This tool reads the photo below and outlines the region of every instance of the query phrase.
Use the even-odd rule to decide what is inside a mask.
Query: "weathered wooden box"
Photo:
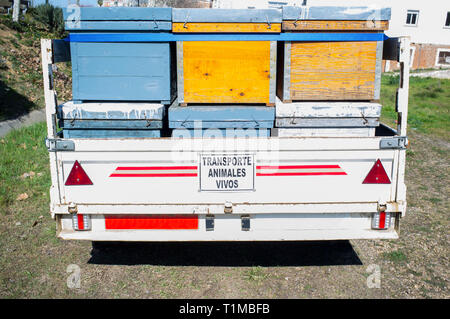
[[[331,41],[303,42],[288,41],[279,43],[278,52],[278,63],[277,96],[284,101],[305,100],[378,100],[380,95],[381,70],[383,45],[383,41]],[[283,11],[283,19],[282,28],[284,32],[313,32],[318,34],[323,33],[381,33],[388,28],[390,16],[390,9],[371,9],[363,7],[296,7],[284,6]]]
[[[276,108],[276,119],[275,124],[276,130],[272,130],[272,135],[281,137],[290,136],[364,136],[369,137],[375,135],[375,130],[379,125],[379,119],[381,112],[381,104],[372,102],[301,102],[285,103],[277,99]]]
[[[163,128],[163,121],[165,113],[165,108],[163,104],[140,103],[87,103],[75,104],[71,101],[63,104],[58,107],[58,114],[59,124],[63,129],[63,134],[65,138],[118,138],[161,137],[160,133]]]
[[[269,105],[274,105],[276,90],[276,41],[242,41],[177,41],[177,76],[178,98],[179,103],[183,105],[190,103],[257,103]],[[281,10],[273,9],[178,9],[174,8],[172,30],[175,33],[281,33]]]
[[[186,107],[181,106],[175,101],[168,111],[169,128],[173,129],[172,133],[172,137],[221,137],[245,137],[270,136],[270,129],[274,127],[275,113],[275,109],[262,106],[221,105],[198,105]]]
[[[95,35],[100,39],[95,42],[71,42],[72,77],[73,101],[152,101],[170,104],[176,94],[175,45],[167,42],[157,43],[110,43],[101,41],[101,34],[111,33],[171,32],[171,8],[99,7],[101,8],[79,8],[79,17],[69,8],[64,9],[65,28],[71,33]]]

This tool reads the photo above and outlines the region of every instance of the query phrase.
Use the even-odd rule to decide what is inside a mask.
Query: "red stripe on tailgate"
[[[288,166],[256,166],[257,169],[315,169],[336,168],[340,168],[340,166],[338,165],[292,165]]]
[[[177,173],[169,174],[156,174],[158,173],[152,174],[114,174],[114,173],[109,176],[111,177],[196,177],[197,175],[197,173],[187,173],[175,174]]]
[[[197,170],[197,166],[156,166],[154,167],[117,167],[116,170],[178,170],[193,169]]]
[[[198,229],[198,215],[105,215],[105,228],[111,230],[135,230],[139,229],[143,230],[148,229]]]
[[[304,173],[300,172],[284,173],[280,172],[282,173],[256,173],[256,176],[303,176],[322,175],[348,175],[344,172],[306,172]]]

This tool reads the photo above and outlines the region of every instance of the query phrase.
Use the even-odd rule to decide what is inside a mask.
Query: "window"
[[[436,66],[450,66],[450,49],[438,49],[436,59]]]
[[[408,10],[407,13],[406,21],[406,25],[411,26],[417,26],[418,21],[419,11],[417,10]]]
[[[447,12],[446,20],[445,23],[445,27],[446,27],[450,28],[450,12]]]

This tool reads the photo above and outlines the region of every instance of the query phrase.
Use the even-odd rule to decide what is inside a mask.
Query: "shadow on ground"
[[[312,241],[310,242],[209,242],[205,243],[197,242],[169,243],[95,243],[91,252],[90,264],[119,265],[142,265],[140,264],[171,266],[236,266],[240,267],[251,266],[322,266],[345,265],[363,265],[349,241]]]
[[[20,116],[24,115],[28,113],[32,110],[37,108],[36,104],[31,101],[27,98],[8,86],[2,81],[0,79],[0,121],[14,119]]]

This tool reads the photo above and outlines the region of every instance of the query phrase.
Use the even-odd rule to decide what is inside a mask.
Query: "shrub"
[[[47,4],[42,4],[35,7],[29,9],[28,13],[33,16],[34,19],[44,25],[48,31],[53,33],[60,34],[64,33],[64,23],[63,18],[62,9],[58,7],[54,7],[53,5],[46,3]]]

